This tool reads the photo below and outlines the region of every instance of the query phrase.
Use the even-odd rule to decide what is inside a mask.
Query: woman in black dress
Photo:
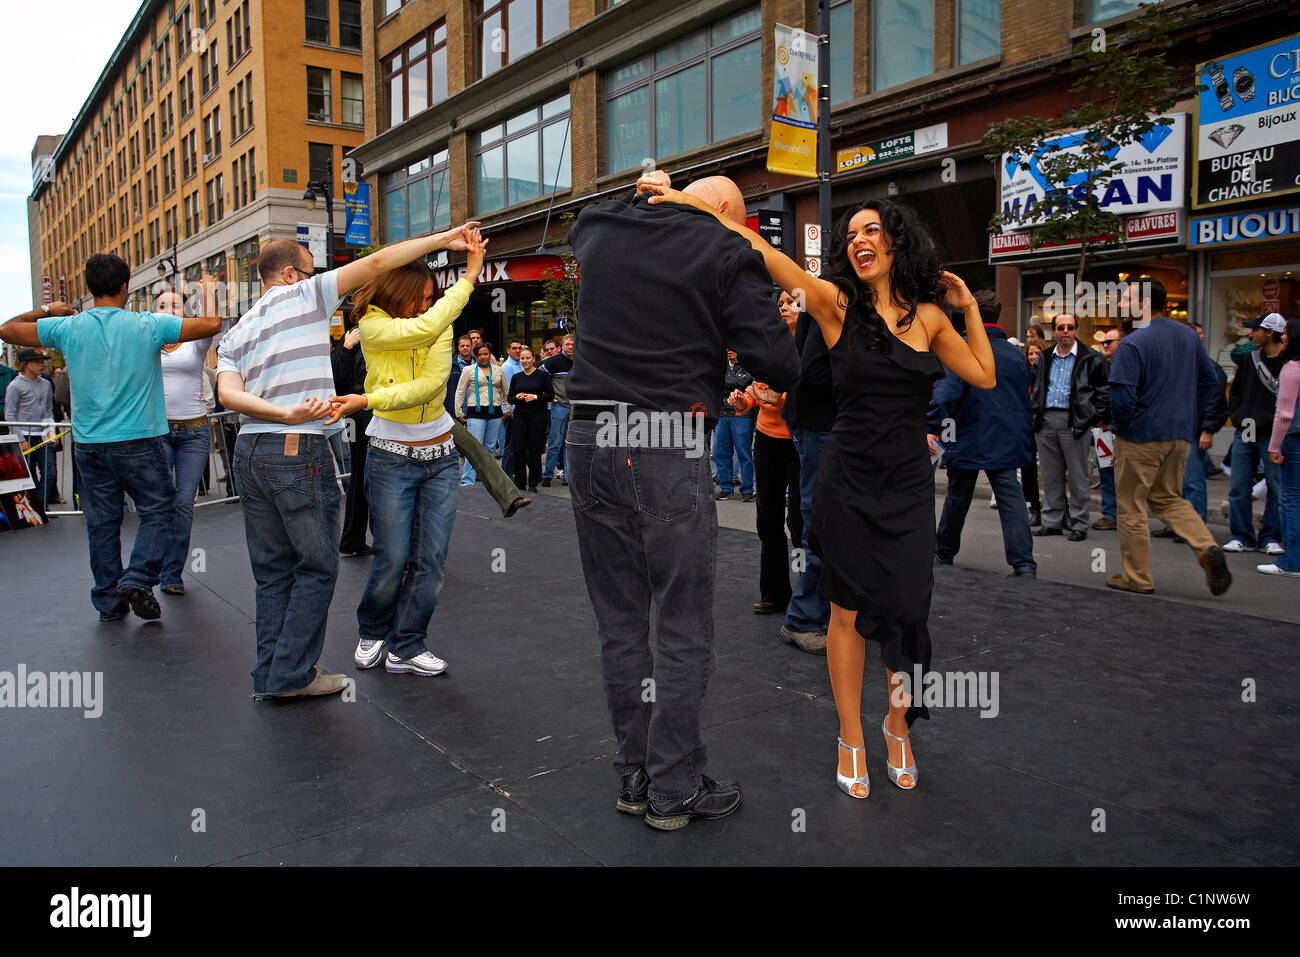
[[[508,400],[514,409],[514,417],[510,425],[512,446],[514,450],[514,478],[517,488],[536,492],[541,478],[541,458],[546,447],[547,433],[550,420],[550,404],[554,394],[549,371],[535,365],[534,355],[528,346],[524,346],[519,354],[523,369],[512,376],[508,396]]]
[[[880,643],[890,692],[884,725],[889,779],[903,789],[915,788],[918,773],[908,739],[911,722],[929,713],[907,693],[917,666],[927,673],[932,650],[928,628],[935,532],[933,476],[927,447],[925,414],[934,381],[942,375],[942,365],[976,388],[990,389],[996,384],[994,357],[973,296],[958,276],[940,270],[934,244],[914,212],[893,202],[871,201],[843,216],[835,227],[825,278],[813,277],[750,230],[719,217],[720,222],[743,235],[763,257],[775,282],[802,302],[820,327],[830,352],[837,407],[836,420],[816,478],[812,516],[812,542],[823,562],[821,589],[832,605],[827,650],[831,682],[840,726],[837,783],[850,797],[865,798],[869,789],[860,716],[866,638]],[[638,187],[660,194],[650,202],[673,201],[705,207],[687,195],[671,190],[654,172],[641,180]],[[970,344],[956,332],[941,304],[964,310]]]

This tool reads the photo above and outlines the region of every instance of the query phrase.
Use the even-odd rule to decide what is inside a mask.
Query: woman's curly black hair
[[[846,333],[862,333],[864,346],[870,350],[880,343],[885,326],[876,308],[874,291],[858,278],[849,257],[847,233],[851,219],[863,209],[877,212],[894,258],[889,274],[892,304],[906,311],[899,323],[899,331],[905,331],[914,319],[920,302],[943,302],[944,290],[940,282],[940,263],[934,242],[913,209],[888,200],[871,200],[843,213],[833,228],[828,263],[823,277],[838,288],[841,302],[846,308]]]

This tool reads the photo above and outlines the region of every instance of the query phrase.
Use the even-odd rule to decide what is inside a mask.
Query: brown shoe
[[[765,600],[761,600],[753,604],[752,609],[755,614],[772,614],[779,610],[775,603]]]
[[[1103,517],[1092,524],[1091,528],[1094,530],[1117,530],[1117,524],[1109,518]]]
[[[1122,575],[1111,575],[1106,580],[1106,586],[1118,590],[1125,591],[1137,594],[1152,594],[1155,590],[1152,588],[1143,589],[1135,585]]]
[[[319,666],[314,666],[316,674],[311,683],[304,688],[297,691],[274,694],[268,694],[267,697],[282,698],[335,694],[341,692],[348,685],[348,677],[342,674],[324,673]]]
[[[531,499],[524,497],[518,497],[511,504],[504,512],[504,518],[511,518],[518,510],[531,504]]]
[[[1208,587],[1212,595],[1219,596],[1226,592],[1231,585],[1232,577],[1228,569],[1224,552],[1219,546],[1215,545],[1206,550],[1197,560],[1206,573]]]

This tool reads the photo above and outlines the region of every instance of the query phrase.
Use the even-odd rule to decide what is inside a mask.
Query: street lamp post
[[[169,274],[166,266],[170,265],[170,274],[175,278],[174,283],[179,283],[178,250],[178,244],[175,240],[174,242],[170,257],[164,257],[160,259],[157,268],[160,277],[166,278]]]
[[[333,269],[335,264],[334,257],[334,222],[332,168],[332,156],[326,160],[325,176],[320,179],[308,182],[302,198],[305,208],[315,209],[317,195],[325,199],[327,211],[327,269]]]

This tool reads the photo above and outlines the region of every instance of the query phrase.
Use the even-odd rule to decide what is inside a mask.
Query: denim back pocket
[[[310,462],[299,465],[277,465],[263,464],[258,467],[267,489],[279,510],[285,513],[292,513],[312,506],[315,502],[315,483],[314,467]]]
[[[672,521],[695,511],[699,506],[699,479],[702,457],[688,457],[682,449],[654,448],[629,449],[636,497],[639,509],[646,514],[663,521]]]

